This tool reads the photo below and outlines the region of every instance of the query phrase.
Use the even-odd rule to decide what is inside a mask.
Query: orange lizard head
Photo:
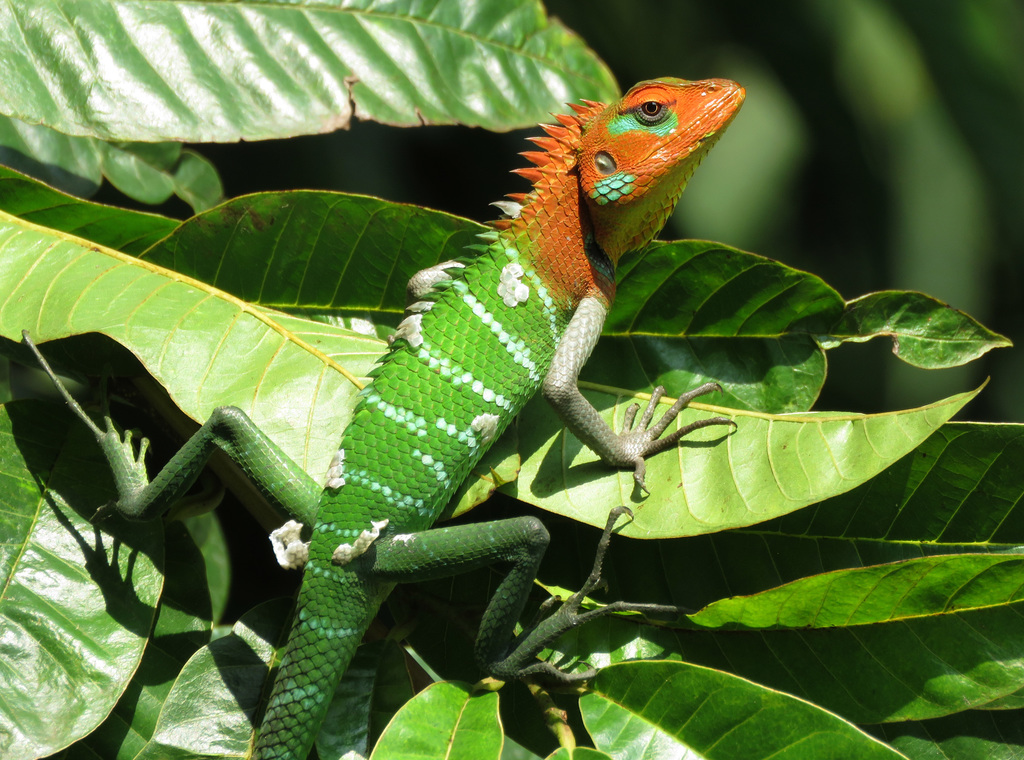
[[[623,253],[643,249],[666,223],[692,173],[737,113],[745,97],[745,90],[734,81],[719,79],[696,81],[667,78],[642,82],[631,88],[619,102],[603,108],[595,102],[576,108],[581,128],[577,162],[581,189],[592,217],[595,240],[615,263]]]

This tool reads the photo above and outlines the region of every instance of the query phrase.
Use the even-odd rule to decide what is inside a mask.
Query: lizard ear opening
[[[600,174],[607,176],[612,174],[617,171],[617,164],[613,157],[608,153],[604,151],[598,151],[594,157],[594,166]]]

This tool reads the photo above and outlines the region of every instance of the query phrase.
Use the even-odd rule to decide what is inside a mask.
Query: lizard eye
[[[608,153],[604,151],[599,151],[594,157],[594,165],[598,172],[606,176],[613,174],[617,169],[617,165],[613,157]]]
[[[636,108],[634,112],[640,122],[647,126],[652,126],[661,123],[667,116],[668,110],[665,104],[655,101],[646,101]]]

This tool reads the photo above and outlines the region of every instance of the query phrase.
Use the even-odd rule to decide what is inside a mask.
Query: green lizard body
[[[428,269],[410,284],[413,300],[389,350],[361,395],[316,507],[316,520],[308,546],[292,537],[280,555],[306,567],[293,625],[257,739],[256,758],[306,758],[338,682],[379,606],[397,581],[445,576],[501,560],[513,566],[482,621],[475,654],[485,671],[502,679],[538,672],[559,675],[550,665],[529,662],[543,645],[583,619],[574,608],[562,610],[515,640],[512,633],[548,539],[542,524],[531,518],[429,530],[470,470],[531,397],[541,388],[571,430],[611,465],[633,467],[638,484],[643,487],[643,458],[670,447],[693,426],[661,436],[683,403],[713,387],[711,383],[686,396],[649,429],[656,397],[634,430],[630,411],[624,432],[615,434],[576,390],[576,378],[597,340],[614,296],[614,266],[623,253],[642,249],[662,227],[693,170],[742,104],[743,90],[733,82],[666,79],[638,84],[617,104],[586,103],[534,141],[544,150],[525,154],[537,167],[518,171],[533,182],[532,192],[499,204],[511,217],[496,223],[474,258]],[[236,410],[222,409],[150,484],[128,443],[96,430],[114,467],[122,496],[117,508],[139,518],[159,513],[190,485],[213,447],[225,448],[271,499],[309,522],[311,493],[317,488],[289,462]],[[696,425],[727,423],[719,417]]]

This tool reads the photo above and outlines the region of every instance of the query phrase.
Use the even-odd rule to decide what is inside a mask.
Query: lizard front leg
[[[598,298],[587,297],[580,302],[561,339],[543,384],[543,392],[569,430],[611,466],[633,468],[636,485],[645,492],[645,458],[672,447],[684,436],[698,429],[712,425],[736,425],[733,421],[721,416],[698,420],[662,437],[668,426],[685,406],[696,397],[721,389],[717,383],[709,382],[679,397],[655,424],[651,425],[655,409],[664,393],[664,387],[655,388],[638,424],[634,427],[639,405],[633,404],[626,410],[623,431],[616,434],[580,392],[577,384],[580,371],[590,356],[600,336],[608,309]]]
[[[140,439],[137,454],[130,432],[119,434],[108,412],[104,412],[104,430],[97,426],[70,394],[33,342],[28,332],[23,331],[23,341],[33,353],[71,410],[92,432],[111,468],[118,494],[117,502],[101,508],[96,516],[100,518],[113,510],[130,519],[143,520],[160,516],[183,498],[199,476],[210,456],[218,449],[225,451],[245,472],[271,505],[309,526],[313,524],[316,508],[322,487],[297,465],[238,408],[225,406],[214,409],[209,418],[153,479],[149,481],[144,460],[149,440]]]

